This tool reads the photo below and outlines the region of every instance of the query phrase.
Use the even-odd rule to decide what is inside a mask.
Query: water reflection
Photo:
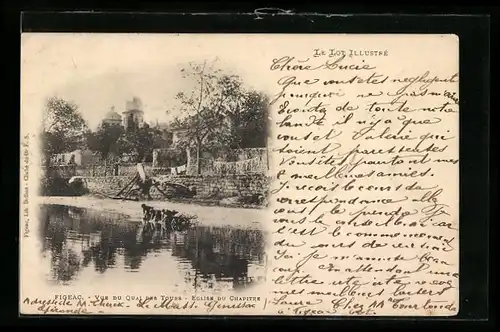
[[[140,224],[127,221],[125,216],[57,205],[43,205],[41,209],[42,222],[43,253],[50,261],[50,280],[59,283],[70,284],[79,279],[84,271],[88,273],[106,275],[112,269],[114,278],[119,280],[121,274],[128,274],[132,272],[139,272],[141,282],[167,283],[172,279],[158,274],[155,266],[144,264],[149,257],[161,256],[161,264],[174,264],[177,270],[184,274],[183,282],[195,288],[214,288],[219,284],[234,288],[245,287],[261,278],[265,275],[260,268],[264,266],[264,243],[262,231],[256,230],[245,230],[228,227],[222,228],[197,226],[182,232],[151,233],[143,232]],[[249,273],[251,267],[254,273]]]

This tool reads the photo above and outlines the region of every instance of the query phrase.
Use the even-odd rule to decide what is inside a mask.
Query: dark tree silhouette
[[[268,115],[269,101],[265,95],[256,91],[245,89],[239,76],[226,74],[215,68],[214,64],[208,64],[205,60],[204,64],[189,63],[188,68],[181,69],[185,78],[193,80],[195,87],[190,94],[179,92],[177,98],[180,103],[181,116],[176,118],[172,124],[174,128],[183,129],[183,134],[180,138],[178,146],[182,148],[194,148],[196,152],[197,168],[200,173],[200,154],[205,151],[215,153],[234,148],[265,147],[267,143],[268,128]]]
[[[78,111],[77,105],[73,103],[57,97],[52,97],[47,100],[43,114],[42,133],[42,145],[45,152],[49,155],[55,153],[67,152],[82,147],[85,143],[84,137],[88,130],[87,124]]]
[[[119,151],[119,141],[120,137],[124,135],[124,131],[123,127],[114,125],[110,125],[106,123],[102,123],[98,128],[96,132],[88,134],[88,146],[91,150],[99,152],[102,158],[106,160],[111,152],[118,156]]]

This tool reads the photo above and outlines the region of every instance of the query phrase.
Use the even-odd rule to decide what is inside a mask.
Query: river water
[[[49,283],[74,287],[96,285],[113,289],[120,288],[127,288],[146,285],[158,291],[193,291],[200,290],[216,292],[228,289],[239,290],[263,280],[265,274],[264,235],[260,230],[241,229],[230,227],[213,227],[195,226],[185,231],[149,234],[144,233],[139,222],[130,220],[124,215],[61,205],[41,205],[41,219],[42,254],[46,271],[46,278]]]

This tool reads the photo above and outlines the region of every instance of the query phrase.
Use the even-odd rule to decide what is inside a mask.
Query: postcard
[[[20,313],[26,315],[182,315],[385,316],[456,316],[459,310],[459,41],[457,35],[419,34],[118,34],[96,33],[23,33],[21,39],[20,235]]]

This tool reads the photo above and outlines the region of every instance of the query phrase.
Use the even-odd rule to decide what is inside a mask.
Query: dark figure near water
[[[154,223],[157,231],[158,230],[162,230],[163,226],[162,219],[162,211],[158,210],[155,210],[154,213]]]
[[[153,214],[154,210],[154,208],[150,206],[145,205],[147,204],[142,204],[141,207],[143,211],[143,221],[150,220]]]
[[[150,231],[151,229],[151,231],[155,229],[155,222],[156,212],[154,208],[145,204],[141,205],[143,211],[143,215],[142,224],[145,230]]]
[[[178,212],[179,211],[164,209],[162,209],[161,212],[163,216],[162,221],[166,223],[170,223],[173,221],[174,217]]]
[[[182,215],[178,215],[178,211],[165,209],[158,210],[153,207],[149,206],[145,204],[140,204],[143,211],[143,218],[142,222],[145,230],[150,231],[156,230],[161,231],[180,231],[188,229],[191,225],[191,221],[192,217]]]
[[[153,186],[153,180],[151,179],[147,179],[143,182],[140,182],[139,185],[140,190],[142,195],[146,197],[147,197],[148,200],[152,200],[152,198],[150,194],[151,187]]]

